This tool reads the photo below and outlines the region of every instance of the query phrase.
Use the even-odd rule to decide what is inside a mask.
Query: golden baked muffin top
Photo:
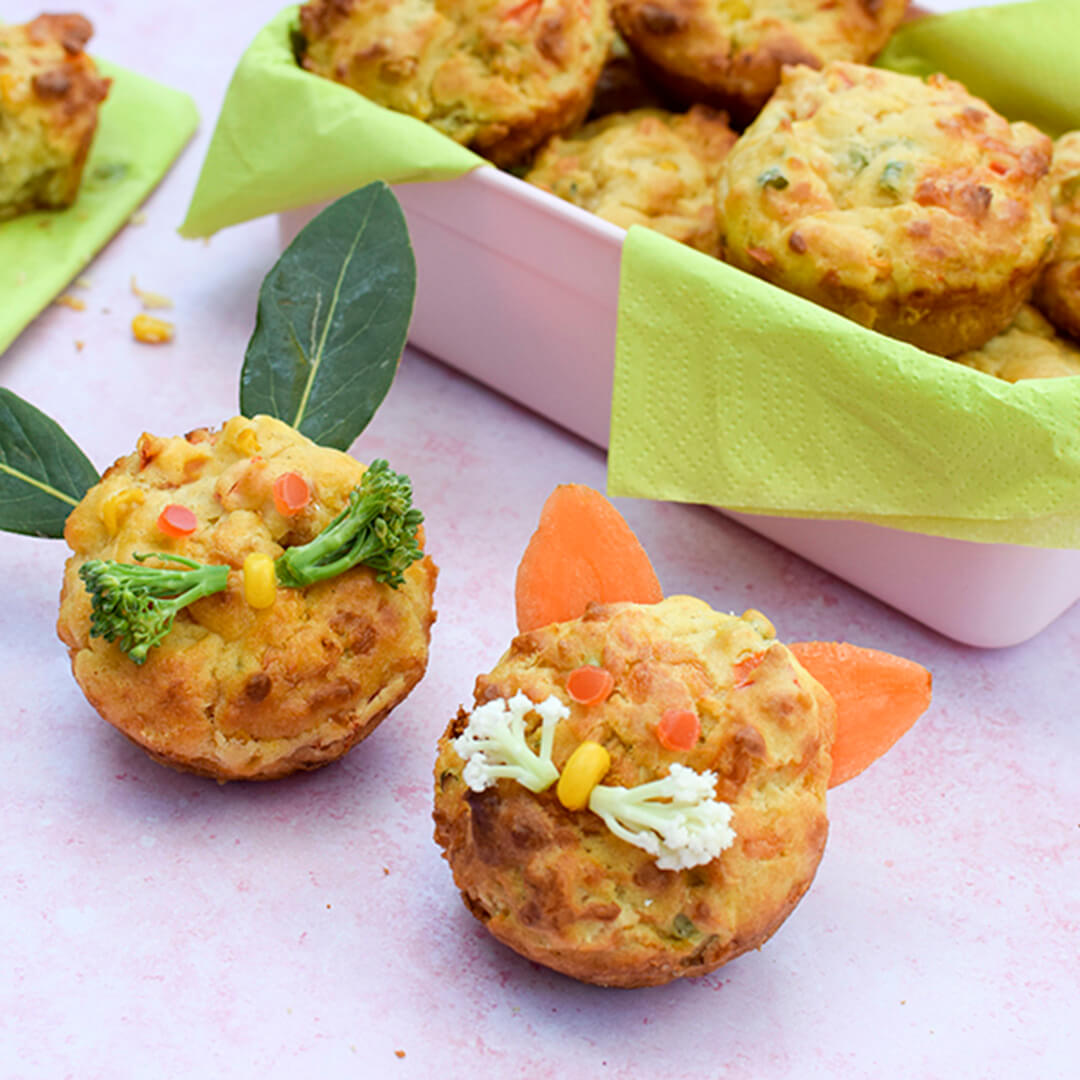
[[[783,65],[801,64],[817,68],[832,60],[867,61],[880,50],[903,17],[908,0],[613,0],[612,9],[616,25],[652,75],[689,101],[705,101],[729,109],[738,120],[746,122],[758,112],[778,84]]]
[[[426,121],[445,134],[504,166],[516,163],[549,135],[571,128],[583,119],[613,36],[607,0],[345,0],[311,0],[301,8],[301,30],[307,42],[301,62],[310,71],[348,85],[378,103]]]
[[[538,794],[505,777],[478,791],[455,743],[467,729],[470,715],[462,711],[442,738],[435,773],[435,829],[467,906],[497,938],[532,959],[585,981],[617,986],[650,985],[705,972],[764,941],[792,910],[812,879],[828,834],[825,805],[835,719],[834,702],[775,638],[771,623],[755,611],[738,618],[714,612],[701,600],[678,595],[652,605],[592,605],[582,618],[519,635],[491,673],[476,680],[476,706],[522,694],[538,705],[553,697],[566,714],[555,726],[550,760],[564,774],[572,754],[587,740],[605,747],[611,760],[601,785],[633,789],[685,769],[710,774],[716,799],[730,805],[734,840],[715,859],[677,869],[662,869],[655,855],[615,834],[597,813],[563,806],[553,787]],[[612,691],[602,703],[581,705],[567,691],[568,676],[583,665],[599,665],[613,677]],[[700,733],[690,750],[668,750],[658,737],[658,724],[670,710],[693,710],[700,720]],[[527,716],[527,736],[535,751],[540,745],[540,715]]]
[[[349,494],[364,479],[365,467],[343,452],[318,446],[279,420],[261,416],[230,419],[219,433],[200,428],[184,437],[141,436],[136,452],[118,460],[69,515],[64,536],[74,553],[66,567],[57,632],[70,649],[74,674],[92,704],[109,721],[162,762],[222,779],[267,779],[334,760],[367,734],[422,676],[426,662],[436,568],[427,557],[410,565],[399,588],[378,582],[375,571],[363,565],[304,588],[277,588],[268,607],[254,607],[245,587],[245,560],[255,552],[276,559],[284,550],[313,540],[347,504]],[[91,600],[79,571],[90,559],[132,563],[146,553],[229,567],[227,588],[180,610],[169,632],[139,666],[117,644],[91,634]],[[275,482],[291,472],[304,478],[311,500],[296,513],[275,498]],[[169,505],[185,507],[194,516],[186,535],[170,535],[158,522]],[[153,558],[147,565],[169,566],[166,558]]]
[[[586,125],[571,136],[554,138],[541,150],[526,180],[625,229],[635,224],[644,225],[709,254],[717,254],[719,239],[713,188],[718,169],[737,137],[728,125],[726,115],[704,106],[696,106],[683,116],[656,109],[644,109],[608,116]]]
[[[105,99],[110,82],[98,76],[94,63],[83,50],[93,31],[90,22],[80,15],[42,15],[23,26],[0,26],[0,220],[37,208],[62,208],[74,202],[97,121],[98,105]]]
[[[1054,219],[1058,227],[1058,245],[1045,271],[1035,295],[1035,302],[1060,330],[1080,340],[1080,131],[1063,135],[1054,145],[1050,176]]]
[[[1050,378],[1080,375],[1080,346],[1058,335],[1051,323],[1032,306],[1025,304],[1007,330],[996,336],[979,349],[960,354],[954,358],[957,362],[1010,382],[1036,378]]]
[[[1052,141],[1026,123],[1011,124],[957,83],[936,75],[927,81],[849,63],[833,63],[820,72],[803,67],[786,69],[779,90],[729,154],[717,185],[725,254],[732,262],[876,328],[946,355],[977,346],[1008,325],[1052,249],[1055,235],[1047,179]]]

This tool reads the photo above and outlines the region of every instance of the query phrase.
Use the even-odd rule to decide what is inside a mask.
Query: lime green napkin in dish
[[[919,19],[905,25],[895,34],[877,60],[879,66],[922,77],[942,70],[1011,119],[1029,121],[1054,138],[1080,125],[1080,0],[1030,0],[1024,3],[973,8],[942,16]]]
[[[234,72],[181,234],[190,237],[204,236],[245,220],[332,199],[378,178],[391,183],[454,178],[488,162],[419,120],[378,106],[351,89],[301,69],[296,62],[291,36],[298,19],[298,6],[285,9],[259,33]]]
[[[623,249],[608,476],[610,494],[705,503],[757,514],[858,520],[952,538],[1052,547],[1080,547],[1080,377],[1009,384],[882,336],[642,228],[631,229]],[[957,75],[946,58],[980,56],[981,88],[1009,115],[1055,117],[1055,127],[1080,128],[1080,1],[1045,0],[924,19],[899,33],[887,60],[925,71],[940,65]],[[1017,56],[1040,57],[1020,70]]]
[[[852,518],[936,535],[1053,547],[1080,547],[1080,378],[1010,384],[882,336],[641,227],[632,228],[624,247],[607,485],[611,494],[713,504],[744,512],[800,517]]]
[[[99,70],[114,81],[99,113],[99,122],[76,203],[65,211],[28,214],[0,224],[0,354],[37,314],[62,290],[125,223],[162,178],[198,125],[198,113],[189,96],[114,65],[99,61]]]

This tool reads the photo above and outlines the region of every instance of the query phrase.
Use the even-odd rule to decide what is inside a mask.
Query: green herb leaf
[[[900,194],[900,184],[907,167],[905,162],[893,160],[886,164],[879,179],[879,187],[888,193],[895,196]]]
[[[760,186],[772,188],[778,190],[783,190],[789,186],[789,180],[782,172],[779,167],[774,166],[767,169],[760,174],[757,179]]]
[[[92,464],[64,431],[53,420],[7,389],[0,388],[0,529],[28,535],[57,538],[62,536],[65,521],[72,509],[99,477]]]
[[[405,344],[415,293],[415,264],[403,212],[388,186],[378,181],[341,198],[313,219],[300,233],[265,278],[260,293],[256,326],[247,350],[241,377],[240,403],[243,415],[269,414],[288,423],[319,444],[345,450],[365,428],[388,391]]]
[[[685,940],[696,936],[699,932],[692,920],[682,913],[678,913],[673,920],[672,932],[675,937]]]

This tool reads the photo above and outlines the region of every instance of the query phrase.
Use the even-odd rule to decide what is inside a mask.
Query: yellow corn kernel
[[[592,741],[585,741],[574,750],[563,769],[557,785],[556,794],[561,804],[569,810],[580,810],[586,806],[592,791],[610,768],[611,761],[609,752],[599,743]]]
[[[773,639],[776,635],[775,628],[769,619],[759,611],[751,608],[746,610],[741,616],[742,621],[749,623],[764,639]]]
[[[253,425],[242,417],[233,417],[224,425],[224,433],[227,444],[237,452],[245,457],[249,457],[259,452],[261,448]]]
[[[669,159],[662,159],[657,162],[657,166],[662,169],[674,172],[678,171],[678,165],[676,162]]]
[[[109,534],[115,536],[131,510],[144,502],[145,497],[142,491],[134,488],[120,489],[108,496],[101,505],[100,516]]]
[[[141,343],[152,344],[161,344],[171,342],[174,336],[174,325],[164,320],[143,314],[139,314],[132,320],[132,330],[134,338]]]
[[[246,555],[243,565],[243,585],[245,598],[251,607],[258,609],[270,608],[274,603],[276,596],[276,574],[273,560],[267,553],[256,552]]]

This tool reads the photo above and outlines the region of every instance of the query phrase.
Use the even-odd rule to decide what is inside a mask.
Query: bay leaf
[[[66,518],[88,489],[99,480],[97,471],[79,448],[55,421],[9,390],[0,387],[0,529],[28,535],[57,538],[62,536]]]
[[[243,415],[269,414],[288,423],[318,444],[345,450],[366,427],[391,386],[405,343],[415,295],[416,269],[404,216],[396,199],[386,183],[376,182],[340,198],[315,217],[298,235],[266,277],[260,291],[256,326],[248,346],[241,375],[240,402]]]

